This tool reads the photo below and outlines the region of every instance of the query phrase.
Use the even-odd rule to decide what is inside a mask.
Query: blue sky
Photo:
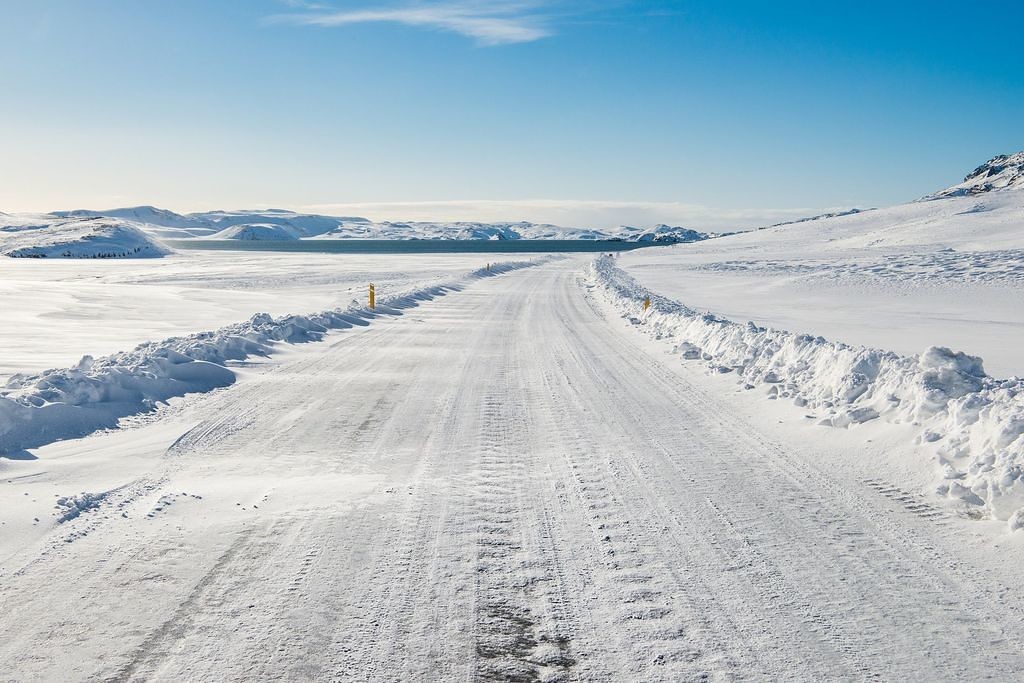
[[[150,203],[179,210],[268,206],[358,212],[376,217],[518,219],[600,223],[669,221],[710,226],[796,215],[819,209],[899,203],[950,184],[992,155],[1024,149],[1024,53],[1013,35],[1024,22],[1021,2],[763,2],[386,0],[382,2],[261,0],[146,2],[123,0],[0,0],[0,212]]]

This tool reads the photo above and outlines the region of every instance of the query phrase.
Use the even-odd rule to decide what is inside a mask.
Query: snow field
[[[243,322],[206,332],[141,344],[133,350],[98,358],[85,355],[75,367],[12,376],[0,391],[0,453],[14,454],[55,441],[82,436],[101,429],[114,427],[122,417],[150,411],[170,398],[230,385],[236,378],[228,364],[273,354],[277,345],[320,341],[329,331],[367,325],[377,316],[401,315],[403,310],[462,288],[475,279],[490,277],[543,262],[539,260],[495,263],[446,282],[411,288],[399,293],[380,297],[374,310],[358,304],[308,315],[284,315],[276,318],[262,312]]]
[[[288,314],[344,308],[356,299],[365,300],[367,283],[375,281],[384,293],[448,281],[484,264],[480,255],[362,255],[206,252],[190,251],[158,259],[0,259],[0,307],[4,322],[0,326],[0,387],[13,373],[35,374],[49,369],[75,366],[83,355],[107,356],[150,341],[217,329],[247,319],[259,311],[276,317]]]
[[[975,195],[919,202],[762,229],[694,244],[633,252],[623,257],[619,265],[649,288],[699,310],[712,310],[732,320],[752,320],[771,327],[821,335],[834,340],[913,355],[932,345],[962,350],[984,358],[988,373],[997,377],[1024,376],[1024,362],[1018,348],[1024,335],[1024,229],[1024,190],[1010,189]]]
[[[938,473],[937,493],[958,501],[978,512],[1009,522],[1010,529],[1024,528],[1024,381],[1018,378],[999,380],[987,375],[979,358],[940,347],[930,347],[918,355],[903,355],[876,349],[833,342],[820,337],[736,322],[696,310],[651,292],[615,265],[614,258],[600,257],[588,268],[588,280],[622,315],[654,337],[673,344],[683,359],[705,362],[714,373],[734,373],[745,387],[767,386],[768,399],[792,401],[797,407],[814,414],[820,425],[845,428],[880,418],[917,427],[917,441],[934,452]],[[643,311],[644,297],[651,297],[651,309]]]

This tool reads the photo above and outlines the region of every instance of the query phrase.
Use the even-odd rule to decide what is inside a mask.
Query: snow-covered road
[[[590,297],[579,280],[581,260],[566,260],[485,280],[395,317],[294,352],[285,362],[128,429],[40,449],[40,460],[0,464],[1,495],[48,503],[56,494],[101,493],[77,518],[35,525],[0,547],[0,665],[4,678],[82,680],[553,680],[830,679],[941,680],[1019,677],[1024,669],[1024,612],[1010,573],[981,551],[990,537],[968,542],[970,523],[875,476],[833,466],[815,443],[789,443],[652,347]]]

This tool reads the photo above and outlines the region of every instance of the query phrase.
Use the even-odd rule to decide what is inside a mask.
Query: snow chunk
[[[56,507],[58,511],[58,515],[57,519],[58,523],[65,523],[80,516],[83,512],[87,512],[98,508],[108,494],[107,492],[99,493],[93,493],[84,492],[75,496],[67,496],[59,497],[56,501]]]
[[[1014,512],[1010,517],[1008,521],[1008,527],[1010,531],[1016,531],[1024,528],[1024,507]]]
[[[683,359],[688,360],[701,360],[703,351],[697,346],[688,342],[683,342],[678,346],[678,350],[681,354]]]

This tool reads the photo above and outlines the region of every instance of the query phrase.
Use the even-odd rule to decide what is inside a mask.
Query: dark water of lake
[[[492,253],[588,253],[625,251],[658,245],[632,242],[585,240],[366,240],[358,239],[336,240],[286,240],[282,241],[234,240],[166,240],[175,249],[230,251],[252,251],[306,253],[379,254]]]

